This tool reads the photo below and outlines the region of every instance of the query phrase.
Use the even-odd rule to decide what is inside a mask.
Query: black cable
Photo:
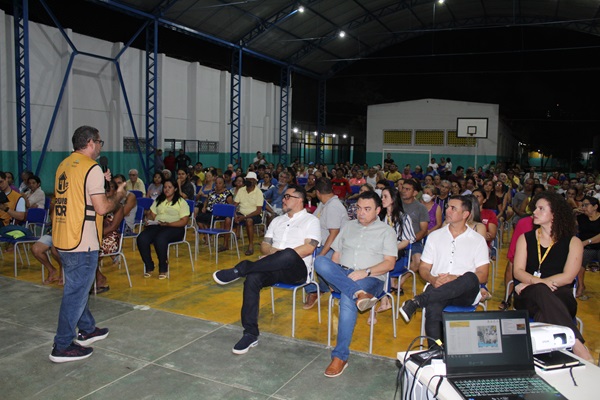
[[[573,372],[573,368],[574,368],[573,366],[569,368],[570,375],[572,379],[574,386],[578,386],[574,377]]]
[[[436,378],[437,377],[441,379],[439,380],[437,385],[436,386],[436,390],[434,394],[434,399],[437,397],[438,391],[440,384],[443,379],[443,376],[438,374],[439,375],[433,375],[430,379],[427,384],[427,388],[429,388],[430,385],[434,378]],[[427,400],[429,400],[429,390],[427,390],[426,395]]]
[[[424,338],[429,339],[437,343],[441,348],[441,341],[426,335],[420,336],[414,338],[410,343],[403,359],[401,369],[399,370],[399,374],[401,378],[400,383],[400,399],[402,399],[402,392],[404,388],[404,372],[408,373],[408,369],[406,367],[407,362],[409,357],[409,353],[413,348],[413,346],[417,340]],[[404,392],[404,400],[409,400],[409,391]],[[398,383],[396,385],[398,388]],[[395,399],[395,394],[394,397]]]
[[[444,379],[444,376],[440,375],[440,379],[437,385],[436,384],[436,389],[434,394],[434,398],[437,398],[439,391],[441,385]]]
[[[413,383],[412,381],[411,389],[409,393],[414,393],[415,384],[418,379],[418,373],[421,369],[422,367],[427,365],[427,363],[431,361],[431,359],[437,355],[438,354],[432,353],[427,356],[429,357],[424,358],[419,365],[414,374]],[[423,388],[428,392],[429,390],[429,385]]]

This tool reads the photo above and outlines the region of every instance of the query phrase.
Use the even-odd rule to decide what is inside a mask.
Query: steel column
[[[279,152],[279,161],[283,166],[288,165],[288,146],[289,124],[289,97],[291,78],[291,69],[289,66],[281,69],[280,94],[280,117]]]
[[[326,80],[324,79],[319,80],[318,93],[318,99],[317,122],[317,140],[316,147],[317,163],[324,163],[325,158],[324,155],[324,144],[323,137],[324,139],[323,130],[325,129],[326,121]]]
[[[29,59],[29,40],[28,17],[28,0],[13,0],[14,16],[15,74],[17,79],[16,84],[17,145],[18,157],[18,169],[19,179],[23,170],[31,170],[31,125]]]
[[[158,69],[158,20],[156,19],[146,27],[146,119],[146,168],[145,172],[146,178],[146,182],[151,182],[151,178],[154,172],[155,164],[155,156],[157,144],[157,127],[158,115],[157,111],[158,97],[157,85]]]
[[[231,82],[230,111],[231,115],[230,120],[230,128],[231,132],[230,139],[231,143],[230,156],[230,163],[237,167],[241,167],[240,162],[240,127],[241,105],[241,90],[242,54],[242,48],[240,47],[232,52]]]

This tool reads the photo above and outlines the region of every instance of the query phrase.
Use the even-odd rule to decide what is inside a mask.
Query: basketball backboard
[[[488,138],[488,118],[457,118],[457,137],[468,138]]]

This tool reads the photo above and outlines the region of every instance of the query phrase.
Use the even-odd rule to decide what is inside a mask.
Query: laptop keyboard
[[[485,378],[453,379],[453,383],[460,389],[465,397],[481,396],[499,394],[513,394],[518,395],[534,393],[557,393],[557,390],[551,386],[542,379],[538,377],[508,377],[504,378]]]

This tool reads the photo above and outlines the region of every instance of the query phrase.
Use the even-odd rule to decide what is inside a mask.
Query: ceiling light
[[[296,127],[294,127],[293,130],[294,133],[298,133],[299,129]]]
[[[297,10],[299,13],[303,13],[305,10],[303,6],[299,6]]]
[[[345,33],[344,31],[339,31],[338,35],[340,38],[344,38],[346,34]]]

